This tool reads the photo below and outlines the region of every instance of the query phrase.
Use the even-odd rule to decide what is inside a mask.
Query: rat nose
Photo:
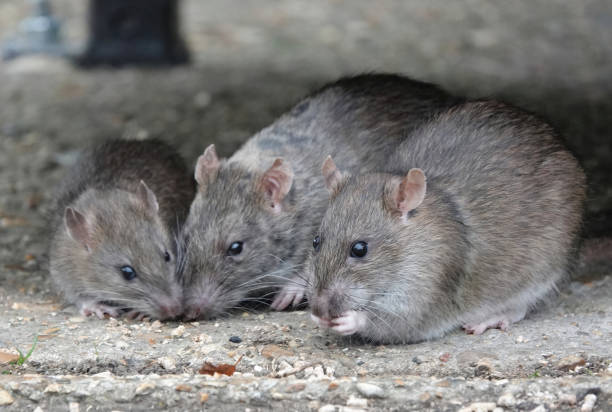
[[[320,294],[316,294],[318,295],[313,296],[311,302],[311,310],[314,315],[320,318],[329,320],[330,319],[328,299]]]
[[[169,303],[161,304],[159,308],[163,319],[172,319],[178,317],[182,312],[182,307],[180,303],[176,302],[171,302],[173,303]]]
[[[313,295],[311,303],[311,309],[313,314],[318,317],[326,320],[330,320],[339,316],[346,310],[344,295],[335,290],[324,289]]]

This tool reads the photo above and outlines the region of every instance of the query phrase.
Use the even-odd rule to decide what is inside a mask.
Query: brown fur
[[[296,282],[304,287],[303,264],[314,234],[327,204],[327,197],[320,174],[320,165],[325,156],[331,154],[341,167],[350,170],[370,171],[388,157],[407,134],[438,111],[451,106],[459,101],[434,86],[391,75],[365,75],[341,80],[325,87],[297,104],[291,111],[253,137],[230,159],[220,161],[217,168],[204,167],[215,162],[204,156],[197,162],[196,171],[205,173],[189,214],[184,230],[185,264],[183,277],[187,306],[187,317],[194,318],[215,316],[250,299],[257,300],[289,282]],[[243,241],[243,252],[238,256],[228,256],[228,248],[235,241]],[[260,184],[267,176],[275,176],[276,183]],[[278,186],[272,194],[269,189]]]
[[[195,188],[182,159],[171,147],[161,141],[151,140],[141,142],[113,140],[85,151],[75,166],[68,172],[60,190],[53,218],[55,232],[50,247],[50,272],[55,285],[69,303],[75,303],[85,314],[92,313],[118,315],[123,310],[130,310],[135,315],[146,315],[157,318],[173,317],[179,314],[181,307],[181,290],[175,275],[177,262],[174,237],[179,225],[186,215],[187,206],[193,198]],[[120,268],[125,265],[131,265],[138,274],[137,278],[128,282],[122,276]],[[166,251],[170,256],[170,262],[165,261]]]
[[[313,314],[332,321],[347,311],[358,311],[368,320],[357,334],[368,339],[385,342],[412,342],[436,337],[462,324],[478,322],[506,313],[523,313],[549,293],[574,265],[585,196],[585,177],[575,158],[561,145],[553,130],[543,122],[517,109],[495,102],[470,102],[450,109],[413,133],[388,161],[380,164],[380,169],[389,173],[345,176],[334,193],[320,228],[321,243],[319,252],[314,252],[309,264],[313,279],[309,294]],[[426,193],[423,199],[398,213],[398,194],[407,171],[415,167],[422,168],[426,178]],[[368,242],[368,254],[362,258],[349,257],[351,245],[358,240]],[[419,194],[409,193],[407,199],[414,199]]]

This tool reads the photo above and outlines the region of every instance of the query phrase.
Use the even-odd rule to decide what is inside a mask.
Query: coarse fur
[[[84,151],[73,167],[68,171],[59,191],[52,219],[54,231],[50,246],[50,272],[55,285],[67,302],[75,304],[84,315],[118,316],[125,312],[134,317],[173,318],[182,313],[182,291],[176,275],[178,262],[175,239],[179,226],[184,219],[195,191],[195,185],[183,160],[172,147],[159,140],[134,141],[110,140]],[[128,281],[122,276],[121,267],[129,266],[135,270],[137,277]]]
[[[555,133],[547,124],[521,110],[496,102],[478,100],[453,107],[415,131],[388,161],[380,164],[380,170],[388,173],[353,175],[336,171],[328,159],[323,173],[331,177],[327,185],[333,195],[319,230],[320,244],[309,260],[312,282],[307,294],[314,318],[320,325],[346,335],[357,335],[376,342],[412,342],[435,338],[460,325],[470,333],[481,333],[492,327],[506,328],[523,317],[537,302],[555,290],[555,285],[574,267],[585,198],[585,176],[575,158],[563,147]],[[362,257],[351,257],[351,246],[357,241],[367,242],[368,253]],[[423,189],[424,197],[420,200],[417,189]]]
[[[210,318],[250,300],[262,301],[280,288],[272,307],[278,310],[300,302],[304,292],[303,265],[312,239],[327,204],[327,194],[322,184],[320,165],[325,156],[332,154],[344,169],[368,171],[385,160],[412,130],[438,112],[460,101],[432,85],[393,75],[364,75],[340,80],[325,87],[299,102],[293,109],[250,139],[230,159],[219,159],[211,146],[198,160],[196,172],[199,188],[189,214],[182,239],[185,261],[182,276],[186,297],[186,318]],[[234,242],[241,242],[242,253],[230,256],[228,249]]]

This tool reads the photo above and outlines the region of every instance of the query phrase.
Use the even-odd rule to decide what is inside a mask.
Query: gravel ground
[[[275,313],[250,311],[212,322],[166,323],[84,319],[59,303],[49,286],[46,259],[47,240],[44,216],[55,186],[82,146],[108,137],[161,138],[174,143],[191,163],[208,143],[215,142],[221,155],[230,155],[245,138],[270,122],[305,92],[341,75],[374,70],[395,71],[438,83],[452,91],[473,96],[491,96],[513,102],[550,119],[582,161],[591,181],[586,232],[590,238],[612,234],[611,127],[612,123],[612,4],[607,0],[506,2],[498,1],[316,1],[183,1],[184,35],[193,53],[192,66],[162,69],[78,70],[64,61],[34,57],[0,63],[0,410],[132,410],[155,409],[268,410],[458,410],[466,406],[474,410],[586,410],[593,401],[594,410],[612,410],[612,259],[603,252],[595,266],[584,266],[573,282],[563,287],[559,298],[507,332],[494,330],[477,337],[457,332],[439,340],[413,345],[373,346],[328,335],[313,326],[306,312]],[[77,47],[83,40],[85,3],[77,0],[53,0],[66,24],[66,39]],[[0,39],[8,35],[27,11],[24,1],[0,0]],[[233,377],[198,375],[203,362],[232,364],[242,355]],[[5,364],[2,354],[28,350],[38,336],[38,343],[30,358],[21,366]],[[241,338],[241,343],[229,342],[232,335]]]

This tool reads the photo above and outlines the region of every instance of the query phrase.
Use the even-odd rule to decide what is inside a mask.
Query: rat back
[[[584,174],[577,161],[563,145],[552,128],[537,118],[518,109],[497,102],[471,102],[451,108],[417,131],[411,139],[404,142],[389,162],[388,172],[403,174],[412,167],[422,168],[427,178],[427,185],[446,211],[444,219],[456,222],[461,239],[456,245],[451,267],[459,268],[456,281],[446,284],[443,293],[460,308],[460,319],[466,324],[479,324],[496,313],[520,319],[538,301],[555,289],[556,285],[574,266],[578,250],[586,186]],[[432,314],[436,311],[432,302]]]
[[[163,221],[171,228],[176,228],[186,217],[189,204],[195,193],[195,183],[192,178],[184,160],[173,147],[158,139],[150,139],[145,141],[122,140],[110,140],[84,150],[77,161],[66,174],[58,191],[54,219],[61,218],[63,210],[87,189],[107,190],[112,189],[121,189],[134,193],[142,179],[156,195]]]

